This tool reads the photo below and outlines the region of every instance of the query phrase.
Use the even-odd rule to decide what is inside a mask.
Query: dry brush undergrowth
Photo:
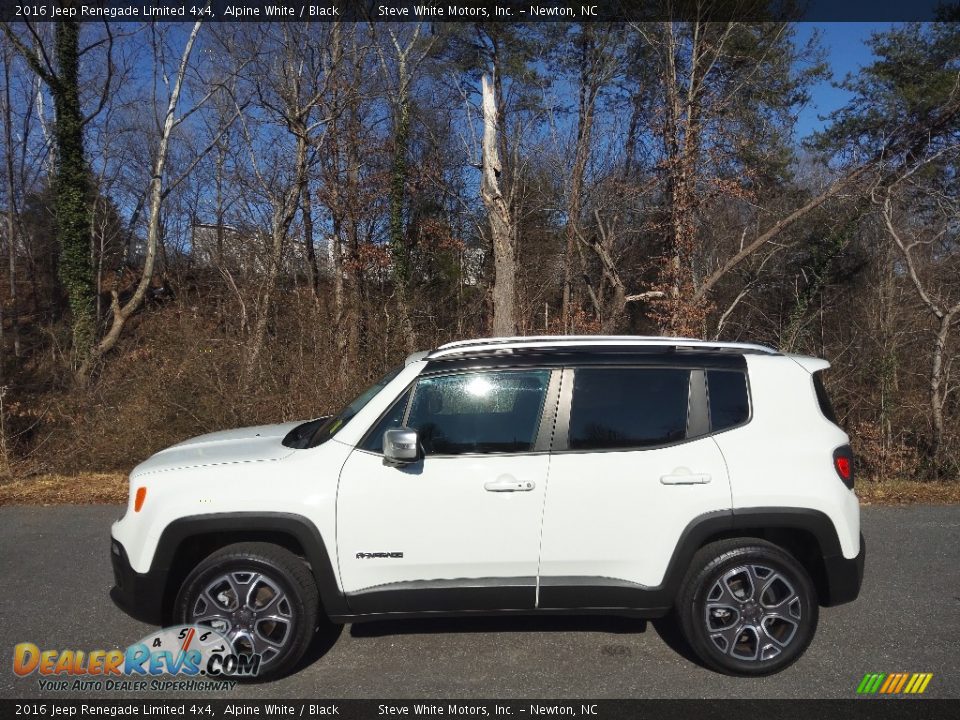
[[[337,410],[399,358],[368,351],[368,363],[344,363],[327,314],[310,295],[293,292],[287,299],[287,308],[278,317],[260,357],[258,372],[248,380],[241,377],[245,346],[243,336],[227,323],[205,314],[193,305],[178,303],[143,316],[91,384],[86,387],[73,387],[66,381],[40,389],[28,381],[19,383],[20,394],[8,396],[6,408],[8,435],[14,447],[10,476],[24,480],[32,476],[70,476],[79,473],[126,472],[152,453],[187,438],[219,429],[310,418]],[[50,354],[38,355],[33,366],[25,368],[24,377],[64,377],[43,365],[55,363]]]
[[[390,338],[388,326],[369,316],[356,362],[344,357],[341,334],[329,323],[330,311],[309,292],[292,290],[273,324],[255,376],[246,381],[241,377],[246,341],[228,307],[213,312],[187,300],[178,301],[139,316],[116,354],[110,357],[93,383],[84,388],[71,386],[62,368],[56,371],[56,352],[36,353],[31,365],[23,369],[20,393],[9,393],[3,398],[8,452],[13,458],[0,479],[0,504],[125,503],[127,473],[137,463],[158,450],[192,436],[224,428],[311,418],[337,410],[403,356],[396,337]],[[905,441],[885,439],[874,425],[858,421],[852,431],[854,446],[861,461],[857,490],[864,503],[960,503],[960,483],[950,476],[934,482],[924,476],[922,455]],[[30,378],[60,377],[62,381],[42,387]],[[423,343],[434,344],[443,338],[422,338]]]

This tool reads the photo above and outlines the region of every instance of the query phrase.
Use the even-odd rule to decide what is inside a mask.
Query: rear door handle
[[[712,478],[710,474],[699,474],[690,472],[687,468],[677,468],[670,474],[665,475],[660,478],[661,483],[667,485],[678,485],[705,484],[710,482]]]
[[[491,492],[524,492],[533,490],[536,484],[531,481],[519,481],[511,477],[501,477],[496,480],[484,482],[484,490]]]

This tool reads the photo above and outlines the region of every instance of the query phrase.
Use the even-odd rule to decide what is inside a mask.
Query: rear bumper
[[[135,619],[154,625],[162,625],[164,586],[162,580],[148,573],[144,574],[137,573],[132,569],[125,548],[116,540],[111,537],[111,548],[110,552],[115,584],[110,592],[110,596],[116,606]]]
[[[860,534],[860,549],[858,554],[853,560],[841,556],[824,557],[824,565],[826,576],[827,597],[821,599],[824,606],[833,606],[851,602],[857,598],[861,588],[864,571],[866,550],[864,536]]]

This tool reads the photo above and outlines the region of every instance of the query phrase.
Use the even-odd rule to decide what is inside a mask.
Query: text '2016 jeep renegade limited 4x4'
[[[333,418],[207,434],[159,452],[132,471],[128,511],[111,529],[116,603],[141,620],[209,625],[233,642],[237,651],[261,655],[261,676],[284,674],[300,659],[319,624],[426,615],[518,613],[594,613],[656,618],[673,613],[691,646],[707,665],[731,674],[758,675],[776,672],[800,657],[814,636],[820,607],[852,601],[860,590],[864,557],[848,436],[836,425],[819,373],[829,366],[823,359],[779,354],[762,346],[669,338],[597,337],[495,338],[454,343],[410,357]]]

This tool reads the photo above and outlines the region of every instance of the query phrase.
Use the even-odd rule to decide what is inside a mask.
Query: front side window
[[[406,425],[418,431],[419,439],[425,455],[451,455],[473,453],[510,453],[531,451],[535,443],[550,375],[550,370],[477,372],[420,379],[416,386]]]
[[[690,370],[659,368],[579,368],[575,372],[569,426],[568,444],[571,450],[602,450],[635,448],[663,445],[683,440],[686,436]]]
[[[411,391],[407,389],[394,403],[369,432],[360,445],[361,449],[379,454],[383,454],[383,438],[386,431],[403,426],[403,418],[407,408]]]

